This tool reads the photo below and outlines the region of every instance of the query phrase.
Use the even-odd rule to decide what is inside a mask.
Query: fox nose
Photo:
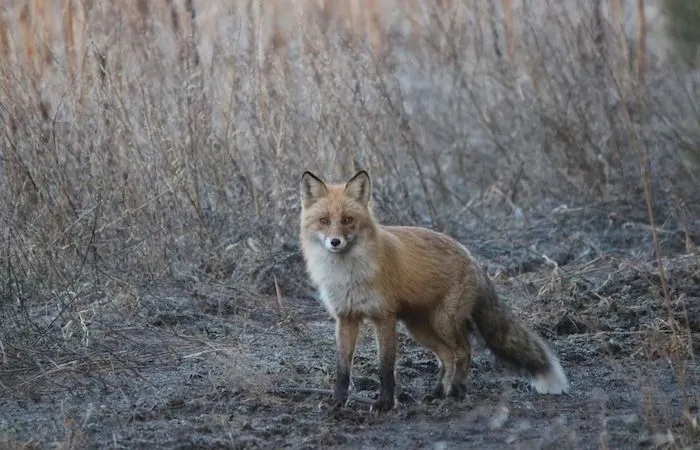
[[[336,247],[337,247],[341,244],[341,240],[337,238],[332,238],[330,242],[331,246]]]

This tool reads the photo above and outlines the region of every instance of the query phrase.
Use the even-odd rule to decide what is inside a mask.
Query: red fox
[[[465,397],[466,381],[471,360],[470,333],[478,332],[496,356],[530,374],[533,388],[540,393],[560,394],[568,391],[568,381],[558,360],[541,338],[522,324],[500,300],[485,270],[477,264],[465,247],[447,235],[424,228],[404,226],[383,226],[377,223],[370,208],[371,182],[367,171],[360,171],[345,184],[327,184],[309,171],[303,174],[300,189],[302,203],[300,240],[308,274],[319,291],[323,303],[336,322],[337,375],[332,401],[337,407],[347,401],[353,356],[361,322],[365,319],[373,324],[378,348],[380,393],[373,407],[385,411],[394,407],[395,377],[394,373],[397,348],[397,322],[402,322],[413,338],[436,355],[440,364],[439,380],[427,397]]]

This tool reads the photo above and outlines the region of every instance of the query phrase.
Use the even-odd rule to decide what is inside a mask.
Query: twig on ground
[[[230,356],[230,353],[228,353],[229,348],[214,348],[206,350],[205,350],[185,355],[182,356],[182,359],[186,359],[195,358],[206,355],[212,353],[222,353],[226,355],[226,356]]]
[[[291,388],[277,388],[269,390],[268,393],[273,394],[299,393],[314,394],[320,394],[328,396],[332,396],[334,391],[316,388],[293,387]],[[375,401],[371,399],[355,394],[350,394],[347,399],[353,401],[363,404],[374,405]]]

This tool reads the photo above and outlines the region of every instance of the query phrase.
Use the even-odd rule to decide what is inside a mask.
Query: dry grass
[[[700,155],[699,73],[649,58],[644,64],[610,22],[582,3],[569,10],[551,6],[548,14],[520,9],[504,41],[501,12],[455,2],[454,12],[420,9],[421,28],[408,30],[409,16],[384,19],[380,52],[374,38],[356,37],[324,29],[317,14],[284,16],[284,51],[272,52],[281,45],[260,45],[262,29],[233,6],[201,8],[194,21],[175,25],[156,19],[140,29],[115,10],[91,8],[75,21],[85,23],[79,52],[65,42],[73,35],[37,37],[45,63],[40,70],[27,70],[15,32],[26,41],[31,31],[5,26],[0,34],[3,51],[15,51],[0,64],[0,243],[0,343],[3,392],[30,370],[46,378],[68,366],[100,365],[100,356],[133,368],[166,350],[151,349],[141,362],[120,360],[121,350],[141,348],[135,332],[108,339],[115,329],[137,329],[170,306],[164,298],[147,298],[146,293],[210,283],[236,298],[307,293],[296,243],[298,176],[306,168],[340,179],[360,168],[369,168],[376,182],[376,208],[381,218],[392,223],[423,224],[464,236],[465,225],[495,226],[494,218],[519,224],[533,214],[559,207],[612,199],[647,205],[652,233],[665,226],[685,232],[690,253],[698,222],[697,186]],[[680,336],[655,352],[688,354],[687,342],[677,323],[661,317],[651,336]],[[673,303],[663,270],[661,299]],[[557,292],[561,281],[555,267],[549,289]],[[5,6],[5,23],[23,11]],[[652,219],[659,213],[675,222],[658,225]]]

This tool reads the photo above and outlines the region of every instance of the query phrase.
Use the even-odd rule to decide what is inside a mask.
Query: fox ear
[[[328,192],[326,185],[322,180],[312,173],[308,171],[305,171],[302,177],[300,189],[302,202],[303,207],[308,208],[320,199],[326,196]]]
[[[367,206],[371,197],[371,181],[369,175],[366,171],[362,170],[357,173],[346,183],[345,190],[345,194],[346,196],[355,200],[364,206]]]

